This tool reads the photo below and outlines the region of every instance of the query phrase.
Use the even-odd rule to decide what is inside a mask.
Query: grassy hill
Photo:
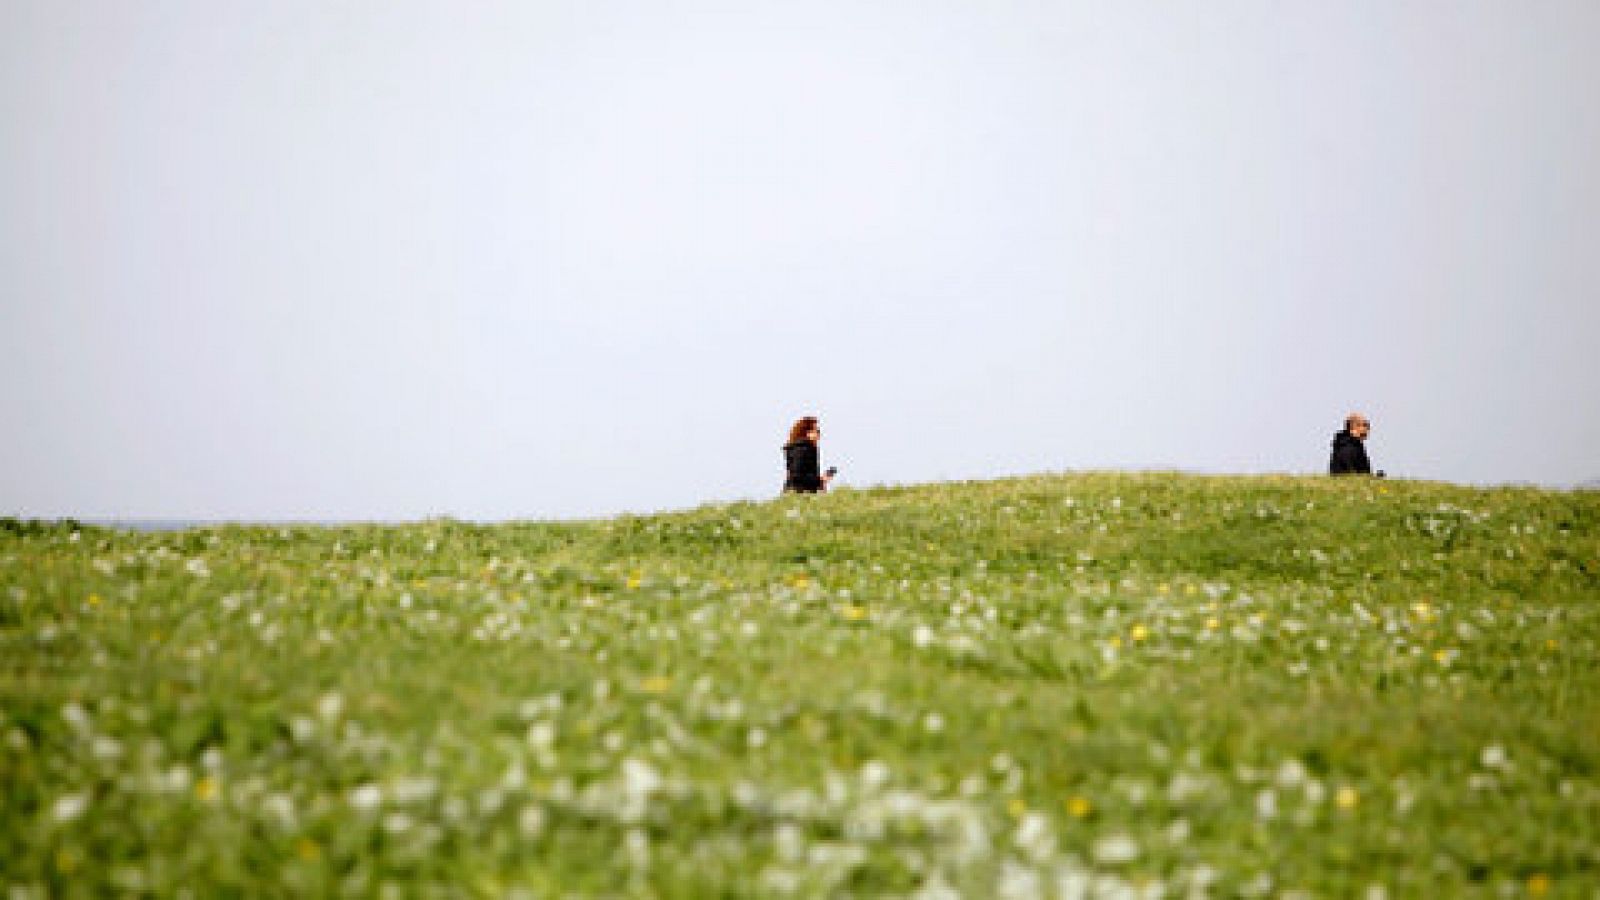
[[[588,523],[320,528],[223,528],[148,534],[0,522],[0,884],[13,897],[118,895],[705,896],[1595,896],[1600,889],[1600,495],[1378,481],[1094,474],[840,493]]]

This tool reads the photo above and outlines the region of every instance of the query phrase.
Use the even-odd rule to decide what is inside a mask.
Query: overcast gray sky
[[[1329,437],[1351,407],[1373,416],[1372,458],[1393,475],[1466,481],[1571,484],[1600,474],[1600,2],[643,2],[499,3],[2,0],[0,33],[0,514],[209,518],[543,517],[604,514],[773,495],[781,480],[780,443],[796,415],[824,417],[824,454],[856,485],[1089,468],[1178,468],[1214,472],[1323,471]]]

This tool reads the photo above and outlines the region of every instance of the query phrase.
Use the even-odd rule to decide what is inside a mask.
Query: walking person
[[[820,429],[818,419],[814,416],[806,416],[796,421],[790,431],[788,441],[783,448],[786,466],[786,477],[783,488],[783,492],[814,493],[825,492],[836,470],[831,468],[826,473],[820,470],[819,451]]]
[[[1357,411],[1346,416],[1344,429],[1333,436],[1329,468],[1330,475],[1372,475],[1372,468],[1364,444],[1370,433],[1371,425],[1367,417]],[[1383,473],[1379,471],[1378,476],[1382,477]]]

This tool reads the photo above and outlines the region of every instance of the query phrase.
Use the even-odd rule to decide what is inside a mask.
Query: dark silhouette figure
[[[1329,469],[1330,475],[1372,475],[1372,468],[1364,444],[1370,432],[1370,421],[1361,413],[1352,413],[1345,419],[1345,428],[1333,436]]]
[[[814,493],[826,491],[832,476],[832,470],[824,474],[820,468],[818,441],[821,439],[818,419],[812,415],[800,419],[792,426],[788,442],[783,448],[786,466],[786,477],[783,488],[784,492]]]

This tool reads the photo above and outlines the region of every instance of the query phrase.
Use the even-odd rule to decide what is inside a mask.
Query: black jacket
[[[787,492],[820,492],[823,488],[817,444],[807,441],[802,441],[785,445],[783,449],[785,457],[787,474],[783,490]]]
[[[1329,468],[1330,475],[1356,474],[1371,475],[1371,467],[1363,442],[1345,430],[1334,435]]]

